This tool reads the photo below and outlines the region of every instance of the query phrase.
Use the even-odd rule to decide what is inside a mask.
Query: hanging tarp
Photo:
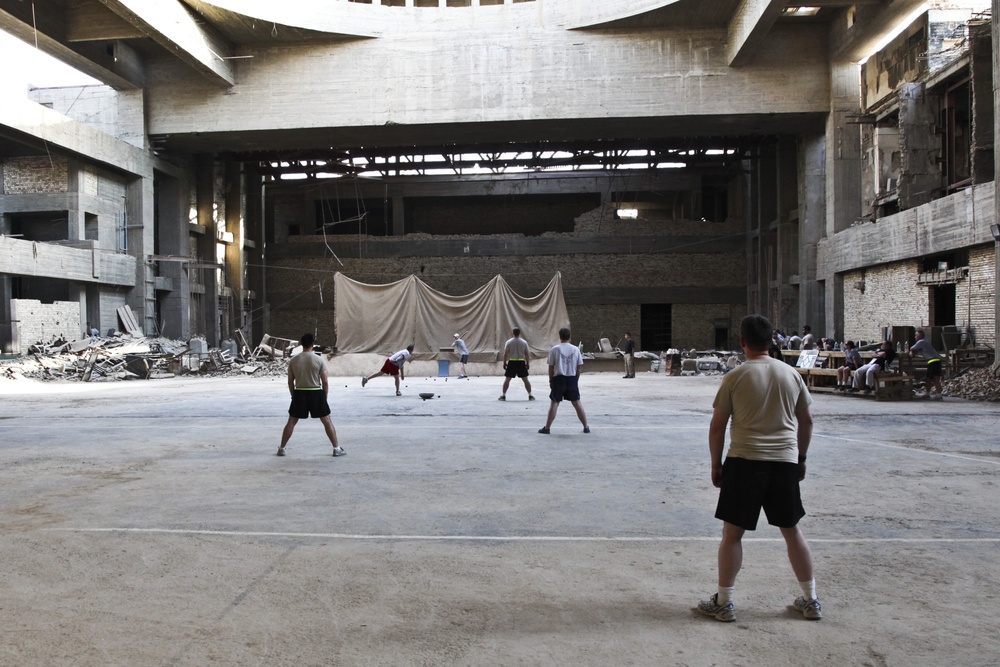
[[[413,275],[391,284],[375,285],[358,282],[338,272],[335,276],[335,322],[337,330],[337,350],[342,353],[376,353],[388,355],[413,343],[416,359],[435,359],[441,347],[451,346],[454,333],[460,333],[469,349],[471,361],[497,361],[514,325],[519,327],[534,357],[544,357],[550,347],[558,342],[558,329],[570,325],[561,284],[561,274],[557,273],[542,292],[533,297],[524,297],[513,291],[500,275],[470,294],[459,296],[448,295],[432,288]]]

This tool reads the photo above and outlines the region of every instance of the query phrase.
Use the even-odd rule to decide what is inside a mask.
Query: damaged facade
[[[977,345],[996,346],[995,163],[994,49],[987,2],[935,2],[859,67],[880,37],[921,4],[904,0],[826,7],[805,18],[769,2],[625,1],[606,6],[564,1],[469,3],[330,2],[322,15],[263,21],[207,2],[163,2],[140,11],[122,2],[35,2],[41,23],[17,0],[0,0],[0,28],[74,65],[107,85],[30,91],[30,101],[14,99],[0,113],[0,348],[18,354],[47,335],[71,338],[89,322],[103,333],[123,326],[117,311],[128,305],[145,335],[183,340],[202,335],[213,347],[240,336],[254,344],[266,334],[293,339],[308,330],[335,341],[334,273],[367,283],[387,283],[413,275],[447,294],[465,294],[500,274],[522,295],[537,293],[560,272],[574,338],[591,350],[598,339],[632,331],[641,350],[735,348],[740,317],[761,312],[789,333],[808,323],[818,336],[873,340],[888,326],[952,326]],[[21,317],[35,305],[61,304],[57,322]],[[169,30],[179,20],[191,29],[185,38]]]

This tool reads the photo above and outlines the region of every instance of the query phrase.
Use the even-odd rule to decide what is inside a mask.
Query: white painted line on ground
[[[47,530],[54,532],[195,535],[241,537],[278,537],[359,540],[428,541],[475,541],[574,542],[718,542],[720,537],[677,536],[628,537],[624,536],[497,536],[453,535],[381,535],[253,531],[139,528],[55,528]],[[996,538],[810,538],[808,542],[853,544],[860,543],[990,543],[1000,543],[1000,537]],[[744,538],[743,542],[784,542],[783,538]]]
[[[899,449],[914,453],[919,453],[959,459],[981,463],[986,463],[994,465],[1000,465],[1000,460],[981,458],[970,456],[903,446],[866,440],[862,440],[847,438],[840,436],[829,435],[813,432],[813,438],[820,437],[854,443],[892,449]]]

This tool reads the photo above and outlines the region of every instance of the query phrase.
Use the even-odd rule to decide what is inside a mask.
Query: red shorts
[[[381,373],[395,376],[399,375],[400,368],[387,358],[381,369]]]

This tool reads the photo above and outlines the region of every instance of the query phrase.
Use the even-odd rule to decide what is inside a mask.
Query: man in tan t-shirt
[[[788,556],[803,594],[794,600],[792,607],[810,621],[822,618],[821,606],[817,597],[810,549],[798,525],[805,512],[802,506],[799,485],[806,472],[806,456],[812,433],[811,397],[801,377],[793,367],[769,356],[772,324],[763,316],[751,315],[743,319],[740,330],[741,344],[746,356],[746,362],[726,375],[716,396],[709,434],[712,484],[721,489],[715,517],[725,522],[718,554],[718,592],[698,605],[698,611],[724,622],[736,621],[732,598],[736,577],[742,565],[742,538],[746,530],[755,530],[761,508],[770,524],[777,526],[786,542]],[[722,459],[726,427],[731,420],[730,447],[724,464]]]
[[[301,337],[302,352],[291,359],[288,368],[288,388],[291,395],[291,404],[288,411],[289,417],[282,434],[281,443],[277,451],[276,456],[285,456],[285,447],[290,438],[299,419],[311,417],[319,418],[333,447],[333,456],[342,456],[347,452],[338,445],[337,435],[330,416],[331,412],[328,403],[328,377],[325,363],[322,358],[313,352],[314,336],[308,333]]]

